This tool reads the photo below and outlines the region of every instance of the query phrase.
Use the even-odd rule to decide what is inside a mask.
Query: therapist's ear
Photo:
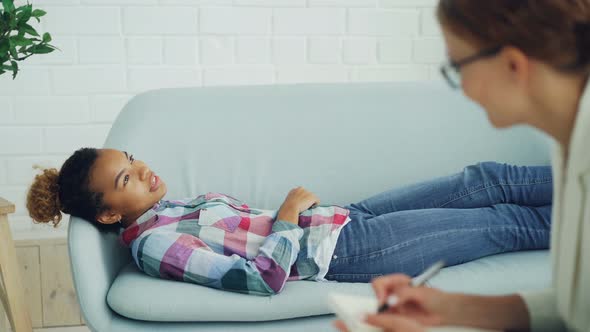
[[[97,221],[102,224],[109,225],[111,225],[121,221],[122,217],[122,215],[113,211],[104,211],[97,216]]]
[[[526,87],[530,79],[531,69],[532,64],[530,58],[519,49],[511,46],[507,46],[502,49],[500,56],[502,58],[506,71],[508,74],[510,83],[520,86]]]

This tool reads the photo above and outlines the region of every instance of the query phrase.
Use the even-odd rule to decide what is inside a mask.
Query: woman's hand
[[[525,302],[519,295],[485,296],[454,293],[448,293],[428,287],[414,287],[410,286],[411,278],[401,274],[394,274],[373,279],[372,285],[375,291],[380,306],[391,296],[395,296],[396,301],[386,312],[367,316],[366,322],[382,328],[386,331],[423,331],[421,326],[438,326],[442,325],[459,326],[466,326],[497,330],[530,330],[530,318]],[[334,324],[342,331],[346,331],[346,327],[341,321]]]
[[[376,278],[371,282],[376,295],[379,307],[386,302],[389,296],[395,296],[397,299],[396,303],[383,313],[367,315],[365,323],[378,327],[388,332],[404,331],[413,332],[420,332],[425,331],[425,326],[432,326],[441,325],[446,321],[442,318],[446,314],[444,308],[451,304],[446,302],[445,293],[435,289],[424,287],[413,287],[410,285],[411,279],[409,276],[401,274],[394,274]],[[347,332],[348,330],[344,322],[338,320],[334,324],[340,331]]]
[[[299,214],[304,211],[320,203],[319,199],[316,195],[302,187],[298,187],[291,190],[288,194],[280,208],[277,216],[277,220],[281,220],[293,223],[298,225]]]
[[[296,187],[289,192],[282,206],[289,206],[295,208],[299,214],[300,213],[310,208],[311,207],[320,203],[319,199],[316,195],[302,187]]]
[[[407,275],[395,274],[374,279],[372,283],[380,305],[391,295],[395,295],[396,303],[385,313],[368,317],[368,323],[377,322],[378,317],[382,316],[377,324],[393,324],[392,317],[403,317],[417,322],[425,326],[438,326],[442,325],[459,326],[466,326],[497,330],[530,330],[530,320],[528,310],[524,301],[519,295],[485,296],[454,293],[447,293],[430,287],[410,287],[410,279]]]
[[[451,295],[435,289],[426,287],[413,287],[410,285],[411,279],[409,276],[401,274],[395,274],[377,278],[372,281],[372,285],[375,292],[379,305],[384,304],[390,295],[394,295],[397,300],[396,304],[389,308],[388,312],[378,315],[370,315],[369,319],[378,319],[379,322],[386,322],[390,320],[385,316],[399,315],[416,321],[427,326],[436,326],[448,323],[450,319],[449,315],[451,314],[448,309],[453,305],[449,302],[453,299]]]

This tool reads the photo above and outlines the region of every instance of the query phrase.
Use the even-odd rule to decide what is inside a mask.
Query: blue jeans
[[[338,240],[326,279],[349,282],[368,282],[374,277],[391,273],[404,273],[413,277],[438,260],[444,260],[447,266],[455,265],[498,253],[521,250],[544,249],[549,247],[552,194],[552,175],[550,166],[525,167],[486,162],[466,167],[460,173],[384,192],[355,204],[348,205],[351,221],[343,228]]]

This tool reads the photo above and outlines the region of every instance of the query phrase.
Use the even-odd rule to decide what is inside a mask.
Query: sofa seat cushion
[[[123,268],[109,290],[107,301],[112,310],[123,316],[133,319],[151,321],[267,321],[328,314],[333,313],[326,300],[329,292],[338,292],[356,295],[372,296],[371,284],[303,281],[288,282],[281,294],[268,297],[247,295],[222,291],[188,283],[153,278],[138,270],[133,262]],[[483,294],[500,294],[523,290],[533,290],[548,287],[550,275],[548,251],[529,251],[496,255],[444,269],[430,282],[431,286],[447,290]]]

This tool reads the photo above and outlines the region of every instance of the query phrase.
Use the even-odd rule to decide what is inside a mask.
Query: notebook
[[[373,297],[366,297],[353,295],[334,293],[330,293],[328,298],[329,304],[339,318],[343,320],[350,332],[378,332],[382,331],[381,329],[367,324],[364,321],[364,317],[368,314],[373,314],[377,312],[377,300]]]
[[[337,293],[330,293],[328,298],[329,304],[339,319],[343,320],[350,332],[381,332],[381,329],[367,324],[363,321],[365,315],[376,313],[378,305],[376,298],[372,297],[361,296]],[[446,327],[432,327],[427,329],[428,332],[500,332],[496,331],[479,329],[464,327],[456,327],[448,326]]]

